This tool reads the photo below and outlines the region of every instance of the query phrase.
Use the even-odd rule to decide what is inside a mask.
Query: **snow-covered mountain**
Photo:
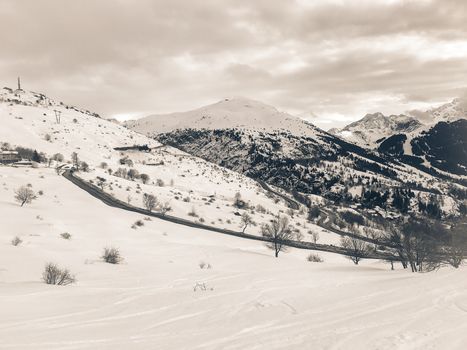
[[[172,131],[178,129],[206,129],[210,130],[219,129],[245,129],[266,132],[285,131],[289,131],[297,135],[312,136],[322,132],[311,124],[299,118],[280,111],[273,107],[258,101],[253,100],[242,97],[235,97],[233,98],[227,98],[216,103],[199,108],[191,111],[160,115],[151,115],[141,119],[128,121],[126,125],[133,130],[148,135],[153,135]]]
[[[377,184],[379,193],[383,187],[389,192],[380,205],[385,206],[392,201],[391,193],[398,187],[416,186],[430,191],[437,187],[441,193],[445,193],[446,185],[436,178],[434,173],[428,174],[410,165],[393,162],[391,154],[381,156],[374,151],[362,148],[321,130],[301,120],[279,112],[273,107],[267,106],[259,102],[243,99],[227,100],[192,111],[162,116],[152,116],[126,124],[130,128],[155,138],[159,142],[176,147],[186,152],[253,178],[279,187],[295,194],[297,199],[309,204],[310,198],[315,195],[323,196],[334,203],[346,202],[361,205],[360,195],[354,196],[347,190]],[[404,116],[381,119],[387,123],[385,127],[400,130],[412,130],[418,126],[412,118]],[[367,123],[375,128],[381,127],[380,116],[367,117]]]
[[[416,118],[405,115],[394,115],[386,116],[379,112],[372,114],[368,114],[360,120],[352,123],[341,129],[332,129],[330,132],[351,142],[363,147],[372,148],[382,140],[389,136],[399,133],[404,133],[413,131],[421,127],[422,125]]]
[[[410,111],[406,114],[386,116],[380,112],[367,115],[361,119],[348,125],[341,129],[332,129],[328,131],[335,135],[343,138],[362,147],[376,149],[381,143],[385,139],[393,135],[402,134],[417,134],[425,130],[428,130],[439,122],[450,122],[467,118],[467,105],[463,99],[457,98],[451,102],[444,104],[438,107],[423,111],[416,110]]]
[[[467,119],[467,100],[465,99],[457,98],[452,101],[435,108],[430,109],[424,113],[427,118],[427,120],[423,123],[429,125],[433,125],[439,122],[452,122],[461,119]],[[412,112],[416,118],[417,114]]]

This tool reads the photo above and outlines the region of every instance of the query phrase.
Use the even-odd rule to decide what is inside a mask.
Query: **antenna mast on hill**
[[[21,90],[21,86],[20,77],[17,78],[18,90]]]
[[[61,118],[61,111],[58,110],[54,110],[55,115],[57,124],[60,124]]]

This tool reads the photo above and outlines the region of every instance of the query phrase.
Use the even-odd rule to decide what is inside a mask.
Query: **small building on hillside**
[[[0,163],[4,164],[13,163],[20,161],[21,159],[17,151],[5,150],[0,150]]]

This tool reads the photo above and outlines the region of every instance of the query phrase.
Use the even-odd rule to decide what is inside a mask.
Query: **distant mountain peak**
[[[178,129],[230,129],[234,128],[246,130],[267,131],[267,132],[278,131],[289,131],[301,135],[313,135],[320,130],[310,123],[300,118],[281,111],[272,106],[256,100],[239,96],[225,98],[215,103],[190,111],[160,115],[153,115],[140,119],[126,122],[126,126],[134,130],[147,135],[153,135],[161,133],[168,132]]]
[[[361,119],[348,125],[341,129],[333,129],[332,133],[349,141],[364,147],[368,147],[372,148],[376,146],[379,141],[396,133],[401,133],[410,132],[422,126],[422,125],[416,118],[402,114],[398,115],[393,115],[387,116],[380,112],[366,114],[362,119]]]

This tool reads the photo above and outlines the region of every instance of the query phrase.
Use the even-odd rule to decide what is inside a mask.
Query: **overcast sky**
[[[323,128],[346,124],[371,112],[397,113],[446,101],[463,94],[467,86],[467,0],[414,1],[378,0],[361,1],[277,0],[54,0],[0,0],[0,74],[3,86],[14,86],[18,75],[22,78],[24,88],[46,93],[51,97],[95,111],[107,117],[129,117],[188,110],[231,96],[242,96],[262,101],[293,114],[302,114]]]

